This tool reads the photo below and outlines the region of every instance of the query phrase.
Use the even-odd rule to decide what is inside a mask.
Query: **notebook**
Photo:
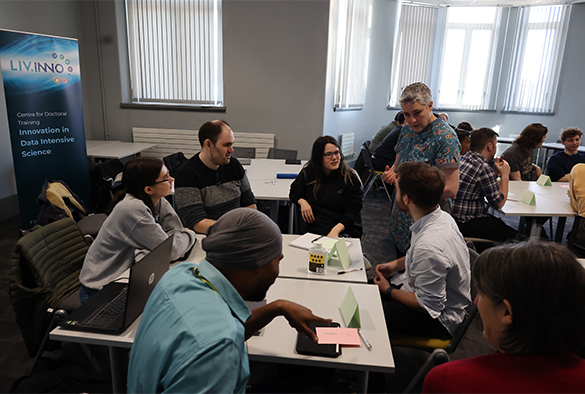
[[[160,279],[169,268],[173,239],[172,235],[142,259],[131,267],[128,283],[113,282],[108,284],[85,303],[69,315],[67,319],[61,322],[61,326],[66,329],[82,331],[116,333],[120,333],[130,326],[142,312],[147,301],[152,291]]]
[[[318,241],[322,242],[322,247],[330,251],[338,240],[338,238],[332,238],[312,233],[305,233],[304,235],[297,238],[289,243],[290,246],[302,249],[309,250],[313,246],[313,242]],[[352,241],[346,238],[345,237],[345,241],[348,248],[352,245]]]

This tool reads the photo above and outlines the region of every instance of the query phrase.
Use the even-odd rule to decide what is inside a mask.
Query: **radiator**
[[[339,140],[341,148],[342,153],[346,159],[353,159],[354,155],[355,155],[354,146],[354,140],[355,134],[353,133],[347,133],[339,135]]]
[[[198,130],[149,128],[133,127],[132,131],[134,142],[141,142],[157,144],[156,146],[146,151],[142,152],[143,155],[161,158],[180,151],[188,158],[200,151],[200,144],[198,138]],[[269,148],[274,147],[274,133],[234,132],[235,141],[235,146],[242,147],[251,147],[256,148],[256,158],[266,158],[268,153]]]

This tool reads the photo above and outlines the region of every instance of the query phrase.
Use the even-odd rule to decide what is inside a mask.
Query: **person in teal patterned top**
[[[401,132],[395,149],[397,154],[395,162],[391,169],[388,165],[382,175],[384,182],[393,184],[396,180],[395,170],[404,162],[425,162],[440,169],[444,173],[446,181],[443,198],[454,198],[457,192],[459,180],[458,162],[461,146],[457,136],[453,129],[444,121],[433,114],[433,103],[430,89],[423,83],[417,82],[406,87],[402,92],[400,100],[406,123]],[[409,215],[405,214],[394,204],[392,208],[389,229],[390,237],[398,249],[403,253],[408,249],[410,243],[412,219]]]

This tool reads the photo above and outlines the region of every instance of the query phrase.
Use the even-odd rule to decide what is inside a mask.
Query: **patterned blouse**
[[[430,165],[437,166],[451,162],[452,158],[458,160],[460,154],[461,146],[456,134],[448,124],[439,117],[429,124],[425,129],[418,133],[414,131],[406,124],[402,130],[395,148],[397,155],[396,167],[405,162],[425,162]],[[404,252],[408,249],[410,242],[411,234],[410,227],[413,223],[412,218],[409,214],[402,212],[397,206],[397,204],[393,204],[390,220],[389,231],[390,238],[399,249]]]

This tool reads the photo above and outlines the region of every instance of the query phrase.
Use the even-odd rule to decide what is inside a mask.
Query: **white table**
[[[555,182],[550,186],[540,186],[536,182],[518,181],[509,181],[509,187],[508,198],[505,204],[500,210],[504,215],[509,216],[542,217],[559,217],[555,238],[555,241],[560,243],[563,235],[566,218],[571,217],[575,215],[571,207],[568,195],[568,183],[564,182]],[[528,205],[519,201],[522,193],[525,188],[535,193],[536,205]],[[540,232],[535,221],[531,232],[531,236],[537,236]]]
[[[360,315],[363,335],[372,344],[372,351],[368,351],[362,344],[359,348],[343,348],[341,357],[333,359],[325,357],[298,355],[295,350],[297,332],[291,328],[283,317],[274,320],[262,330],[261,335],[250,338],[247,342],[248,354],[252,360],[356,370],[363,372],[361,382],[361,391],[366,392],[368,371],[373,371],[389,373],[394,372],[394,363],[385,321],[381,300],[377,286],[366,284],[303,280],[287,278],[278,278],[267,293],[267,303],[279,299],[287,299],[306,306],[319,316],[331,318],[344,325],[338,308],[350,285],[360,306]],[[126,385],[124,372],[127,368],[124,356],[133,344],[140,320],[140,316],[124,333],[118,335],[81,332],[56,327],[49,335],[52,340],[98,345],[109,347],[113,388],[115,392],[124,392]]]
[[[298,165],[290,165],[285,163],[285,160],[273,159],[252,159],[251,165],[244,166],[248,178],[250,182],[252,191],[256,199],[261,200],[267,200],[271,202],[271,218],[278,224],[278,205],[279,201],[289,201],[290,186],[295,179],[277,179],[277,174],[281,173],[294,174],[298,174],[306,162],[304,161]],[[290,204],[289,211],[289,221],[288,232],[292,234],[294,219],[294,204]]]
[[[127,157],[136,155],[143,151],[156,146],[156,144],[144,143],[136,143],[116,141],[108,141],[86,140],[87,156],[96,159],[121,159]]]
[[[314,280],[319,281],[333,281],[344,282],[367,283],[367,277],[364,265],[361,243],[359,239],[350,238],[352,244],[348,249],[352,262],[350,268],[363,268],[359,271],[349,272],[345,274],[338,274],[339,271],[343,270],[341,264],[337,258],[333,258],[327,268],[327,274],[323,275],[315,274],[309,274],[308,269],[308,251],[303,249],[293,247],[288,244],[300,236],[296,235],[285,234],[283,237],[283,254],[284,256],[279,265],[279,277]],[[202,249],[201,242],[205,235],[197,234],[197,242],[187,259],[188,262],[200,263],[205,257],[205,253]]]
[[[296,353],[295,348],[297,334],[290,327],[284,318],[277,318],[263,329],[260,336],[251,337],[246,343],[251,360],[355,370],[362,371],[362,387],[357,388],[357,392],[367,392],[367,371],[392,373],[395,367],[380,297],[377,286],[365,284],[350,284],[326,281],[299,280],[279,277],[269,290],[266,297],[268,302],[278,299],[287,299],[309,307],[314,314],[334,320],[345,326],[338,308],[351,285],[353,291],[360,306],[361,332],[372,345],[372,350],[368,351],[362,343],[360,347],[343,347],[341,357],[331,358],[301,355]]]

